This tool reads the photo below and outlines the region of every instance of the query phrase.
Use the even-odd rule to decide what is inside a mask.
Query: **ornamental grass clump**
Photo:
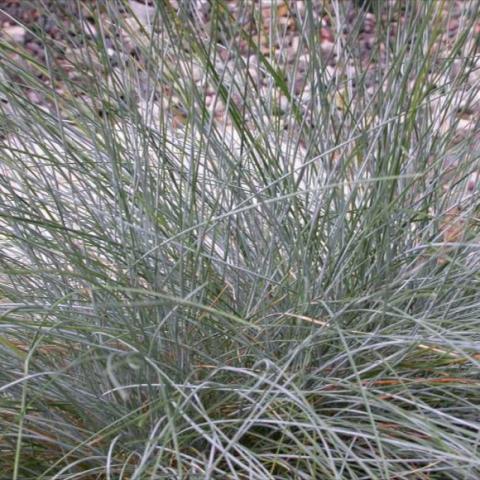
[[[427,1],[387,2],[312,1],[258,4],[251,2],[129,2],[101,0],[94,2],[38,2],[42,20],[22,26],[29,40],[19,44],[5,35],[0,44],[0,144],[0,477],[18,480],[75,479],[478,479],[480,475],[480,267],[478,221],[478,115],[480,98],[478,68],[479,2]]]

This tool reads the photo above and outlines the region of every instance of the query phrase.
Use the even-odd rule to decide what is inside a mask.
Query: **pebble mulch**
[[[372,3],[361,0],[346,0],[340,4],[344,10],[341,14],[343,25],[335,24],[331,8],[324,7],[327,2],[319,0],[310,3],[304,1],[249,1],[229,0],[224,3],[228,11],[249,36],[228,39],[235,42],[234,50],[225,38],[219,40],[216,66],[220,74],[226,70],[237,76],[248,75],[256,85],[258,94],[265,96],[271,84],[270,75],[261,65],[249,42],[253,40],[261,52],[280,72],[292,72],[293,78],[286,78],[294,96],[306,103],[310,101],[311,94],[308,79],[311,63],[311,39],[307,40],[301,35],[301,27],[307,16],[307,3],[314,6],[309,11],[318,37],[313,39],[321,54],[325,78],[342,77],[355,81],[355,76],[359,70],[374,71],[375,63],[381,62],[382,48],[378,49],[381,57],[372,62],[372,54],[377,40],[375,36],[377,18],[389,23],[390,37],[394,37],[401,26],[403,9],[399,6],[397,18],[386,18],[385,14],[372,14]],[[69,60],[83,53],[81,49],[85,37],[92,37],[98,34],[94,21],[100,17],[108,25],[109,15],[105,2],[93,0],[80,1],[81,12],[77,12],[78,3],[70,0],[49,0],[42,2],[32,2],[24,0],[7,0],[0,3],[0,35],[14,44],[23,47],[28,53],[41,62],[45,62],[45,44],[55,45],[56,68],[63,69],[70,76],[80,75]],[[190,13],[197,25],[208,35],[211,18],[212,4],[206,0],[191,1]],[[105,45],[113,56],[120,46],[123,55],[132,55],[138,61],[139,52],[133,43],[129,42],[128,33],[124,31],[120,41],[111,37],[107,29],[105,37]],[[124,18],[129,16],[131,10],[145,25],[154,14],[153,0],[130,1],[123,11]],[[344,39],[356,29],[356,58],[360,64],[341,65],[338,49]],[[451,0],[448,8],[453,11],[446,31],[442,38],[443,43],[451,42],[457,35],[460,24],[459,17],[462,11],[462,1]],[[280,113],[288,107],[288,99],[280,93],[278,100]],[[191,74],[199,82],[203,79],[199,66],[194,65]],[[222,103],[209,98],[206,103],[214,105],[218,114],[222,114]],[[385,10],[391,0],[376,3],[376,7]],[[85,20],[74,26],[71,21],[72,15]],[[180,1],[170,0],[170,5],[178,10]],[[30,92],[31,99],[40,102],[45,100]],[[239,64],[233,53],[241,55],[244,65]],[[371,8],[364,11],[359,8],[363,3]],[[13,53],[14,60],[21,62],[20,56]],[[126,18],[126,23],[134,24],[131,19]],[[376,79],[372,73],[372,83]]]
[[[226,0],[222,4],[245,35],[230,31],[216,41],[215,70],[223,77],[225,86],[231,85],[231,101],[242,109],[245,95],[255,95],[274,100],[275,104],[271,105],[269,115],[287,123],[294,104],[300,106],[302,114],[308,118],[313,100],[312,85],[319,80],[326,81],[334,79],[339,86],[343,81],[355,88],[356,74],[365,74],[364,83],[373,90],[377,79],[375,72],[385,58],[385,49],[375,36],[378,20],[393,40],[402,26],[402,20],[407,10],[407,2],[387,0],[378,1],[348,0],[337,3],[343,10],[335,13],[325,0],[312,1]],[[47,0],[40,2],[21,0],[4,0],[0,5],[0,35],[12,45],[22,48],[40,63],[46,64],[45,45],[52,46],[54,68],[49,71],[58,75],[57,88],[62,91],[62,77],[81,83],[99,72],[90,71],[95,63],[95,51],[84,47],[99,35],[99,22],[105,26],[102,37],[113,66],[119,54],[130,59],[139,67],[139,92],[145,98],[153,94],[148,89],[149,81],[141,81],[144,60],[138,47],[142,27],[148,29],[155,14],[155,2],[151,0],[112,2],[96,0]],[[186,66],[172,54],[172,76],[189,77],[204,94],[205,105],[217,120],[228,123],[232,120],[227,116],[225,103],[216,94],[216,89],[205,82],[204,68],[196,62]],[[448,10],[448,21],[438,43],[437,49],[447,51],[462,30],[462,20],[469,2],[464,0],[451,0],[444,5]],[[179,13],[188,14],[198,28],[199,35],[208,37],[213,15],[212,1],[204,0],[191,1],[188,13],[179,7],[187,2],[169,0],[169,5]],[[174,88],[162,83],[161,91],[153,93],[162,101],[165,111],[170,111],[172,128],[180,127],[186,122],[186,109]],[[457,126],[459,139],[466,137],[474,124],[471,119],[478,114],[479,108],[469,105],[461,113]],[[283,75],[290,94],[278,89],[278,83],[272,80],[272,72],[267,70],[252,47],[252,41],[273,68]],[[113,25],[107,4],[123,5],[118,12],[123,17],[123,28]],[[354,51],[349,54],[349,64],[339,49],[350,36],[355,36]],[[312,73],[312,41],[322,60],[322,70]],[[312,39],[305,39],[301,32],[307,17],[312,21],[316,37]],[[9,54],[10,60],[20,68],[30,68],[14,47]],[[31,101],[48,106],[48,100],[37,91],[27,89],[26,93]],[[50,82],[49,78],[42,73],[36,73],[41,81]],[[330,99],[342,109],[341,98]],[[85,67],[81,67],[87,52],[89,57]],[[480,76],[472,72],[472,84]],[[140,20],[140,24],[133,20],[132,13]],[[480,20],[475,28],[480,34]],[[102,67],[101,62],[96,62],[100,72]],[[72,16],[79,20],[73,25]],[[89,101],[86,93],[85,104]]]
[[[367,87],[375,89],[376,69],[385,61],[386,49],[375,37],[379,21],[392,40],[400,32],[408,1],[382,0],[378,1],[348,0],[337,3],[343,10],[334,14],[326,1],[250,1],[226,0],[223,4],[244,35],[230,31],[216,42],[215,68],[219,75],[224,75],[224,84],[231,85],[232,100],[241,110],[246,93],[276,100],[270,111],[271,116],[288,120],[292,103],[300,105],[302,114],[307,117],[312,100],[312,40],[321,56],[323,81],[335,79],[336,83],[347,82],[355,89],[356,74],[364,72]],[[43,65],[47,63],[45,44],[49,45],[54,55],[53,61],[58,75],[57,88],[62,91],[62,77],[81,82],[98,72],[87,71],[95,64],[95,51],[90,50],[86,70],[82,68],[87,43],[99,35],[98,26],[101,22],[105,27],[102,38],[113,65],[115,56],[122,55],[132,59],[139,67],[139,79],[145,61],[137,44],[141,37],[141,28],[148,30],[155,13],[155,2],[151,0],[130,0],[118,11],[123,17],[123,27],[114,26],[106,3],[99,0],[45,0],[40,3],[23,0],[5,0],[0,3],[0,36],[14,47],[8,54],[11,61],[19,67],[30,68],[15,47],[21,48]],[[226,124],[231,121],[221,98],[217,98],[216,89],[205,82],[205,70],[197,63],[185,65],[172,55],[173,76],[188,77],[205,93],[204,104],[217,120]],[[444,4],[448,11],[446,25],[437,44],[438,51],[448,52],[457,37],[462,31],[464,19],[468,14],[469,0],[450,0]],[[192,0],[188,13],[180,9],[180,2],[169,0],[169,5],[179,13],[187,14],[207,41],[213,19],[212,3],[207,0]],[[167,85],[162,85],[160,92],[154,92],[170,113],[171,127],[180,129],[186,120],[186,109],[178,95]],[[469,135],[476,126],[480,101],[471,101],[461,109],[456,125],[458,142]],[[267,70],[252,45],[252,41],[270,65],[283,74],[290,93],[271,90],[278,87],[278,82],[272,82],[272,72]],[[31,101],[49,107],[48,100],[36,91],[27,89],[26,94]],[[305,39],[301,32],[308,15],[314,26],[315,38]],[[355,63],[345,63],[345,57],[339,49],[347,42],[354,50],[349,56]],[[465,85],[480,82],[480,76],[474,68]],[[474,191],[479,178],[477,174],[468,181],[468,191]],[[140,84],[139,89],[141,95],[148,97],[151,93]],[[49,82],[49,77],[37,72],[40,81]],[[452,241],[451,231],[447,230],[445,241]],[[475,33],[480,34],[480,19],[475,25]],[[350,36],[355,36],[355,43],[345,41]],[[79,20],[75,25],[71,22],[72,14]],[[97,67],[101,72],[102,63],[97,61]],[[242,90],[247,82],[252,88]],[[451,71],[455,75],[455,61]],[[140,23],[133,19],[132,12]],[[395,15],[390,14],[394,6]],[[80,3],[81,11],[76,10]]]

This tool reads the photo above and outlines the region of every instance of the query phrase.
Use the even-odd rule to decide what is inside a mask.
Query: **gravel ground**
[[[76,75],[69,68],[68,58],[72,51],[81,47],[83,33],[95,32],[94,20],[99,14],[108,22],[108,16],[99,0],[81,0],[85,31],[81,32],[68,21],[72,13],[78,17],[77,2],[70,0],[49,0],[38,2],[23,0],[0,0],[0,35],[23,48],[41,62],[45,62],[44,43],[58,46],[55,50],[57,64],[71,75]],[[298,26],[305,16],[306,1],[249,1],[227,0],[229,10],[260,45],[262,54],[275,59],[278,66],[286,70],[298,59],[299,63],[294,81],[296,95],[306,94],[305,78],[309,62],[309,53],[299,33]],[[324,8],[325,0],[313,1],[315,22],[319,25],[319,43],[329,75],[354,75],[354,69],[348,65],[338,69],[336,47],[339,36],[347,37],[357,25],[359,16],[359,5],[369,0],[344,0],[341,4],[345,10],[345,24],[341,32],[331,23],[331,19]],[[358,60],[365,71],[374,71],[376,62],[372,62],[372,50],[375,44],[376,15],[368,10],[363,15],[356,44]],[[458,35],[463,0],[448,1],[448,9],[454,6],[447,30],[443,35],[441,48],[445,48]],[[246,39],[238,39],[238,48],[250,66],[249,72],[263,87],[267,84],[264,71],[256,67],[258,60],[252,55]],[[207,31],[210,18],[210,2],[206,0],[194,0],[192,10],[195,21]],[[128,0],[132,12],[146,23],[154,11],[153,0]],[[398,17],[394,21],[381,14],[382,22],[389,22],[390,36],[394,36],[402,20],[402,9],[398,8]],[[218,59],[224,63],[219,68],[229,68],[230,54],[227,48],[219,43]],[[122,52],[136,57],[139,53],[128,41],[128,34],[124,34]],[[118,46],[106,32],[106,44],[113,52]],[[368,4],[385,9],[391,0],[382,0]],[[169,1],[174,8],[178,8],[178,1]],[[124,16],[129,17],[128,9],[124,9]],[[196,73],[199,79],[202,73]]]
[[[88,81],[88,77],[78,68],[82,61],[84,38],[96,36],[95,18],[101,16],[105,25],[109,25],[109,17],[100,0],[81,0],[81,16],[77,10],[77,2],[72,0],[46,0],[39,2],[20,0],[0,0],[0,35],[15,46],[23,48],[41,63],[46,64],[44,44],[53,46],[55,70],[58,76],[57,87],[62,92],[62,78],[67,77],[78,82]],[[383,0],[370,2],[367,10],[361,13],[359,6],[365,0],[344,0],[341,4],[344,9],[345,22],[341,29],[333,24],[324,6],[329,3],[319,0],[313,2],[314,19],[318,27],[320,48],[326,68],[322,75],[347,81],[355,87],[355,76],[360,71],[366,72],[367,85],[373,90],[375,86],[375,69],[384,59],[381,47],[376,59],[372,62],[372,52],[376,44],[376,21],[387,22],[392,38],[402,25],[402,1]],[[229,0],[225,2],[230,11],[260,46],[261,52],[289,76],[292,71],[296,77],[287,79],[306,116],[312,96],[307,78],[310,66],[309,51],[302,40],[298,27],[305,15],[306,1],[248,1]],[[240,38],[236,43],[248,67],[248,72],[258,88],[252,94],[271,97],[269,74],[259,67],[259,59],[252,55],[247,40]],[[138,49],[130,40],[128,32],[116,29],[110,25],[106,30],[106,44],[113,61],[119,50],[140,65],[143,60]],[[446,27],[437,48],[447,50],[461,30],[462,10],[468,5],[468,1],[450,0],[446,6],[451,13]],[[153,0],[129,0],[122,12],[128,24],[132,12],[147,26],[154,11]],[[357,65],[339,65],[338,46],[356,28],[360,29],[356,46]],[[158,96],[171,113],[173,127],[181,127],[185,119],[184,109],[179,99],[166,87]],[[239,71],[227,45],[218,41],[217,71],[226,73],[226,78],[237,79]],[[457,136],[459,140],[469,135],[480,110],[476,103],[464,108],[459,119]],[[211,9],[209,0],[195,0],[191,11],[200,32],[208,32]],[[218,120],[229,122],[223,103],[215,95],[215,89],[206,87],[205,103]],[[189,75],[198,86],[204,81],[204,73],[198,64],[188,67],[178,64],[178,75]],[[289,108],[289,99],[279,91],[277,113],[280,118]],[[47,100],[37,91],[26,90],[26,95],[33,101],[49,108]],[[20,67],[29,68],[14,48],[9,57]],[[386,18],[387,5],[396,5],[398,17]],[[84,17],[79,27],[68,22],[73,12],[77,18]],[[241,108],[242,96],[237,91],[232,100]],[[140,96],[147,97],[152,94],[139,83]],[[49,78],[36,73],[39,79],[49,83]],[[170,0],[171,7],[178,8],[177,1]],[[471,78],[472,83],[480,79],[478,73]],[[480,32],[480,21],[475,28]],[[380,12],[372,12],[380,8]]]

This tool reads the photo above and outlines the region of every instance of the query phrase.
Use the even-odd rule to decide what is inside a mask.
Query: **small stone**
[[[334,67],[329,65],[327,66],[326,66],[324,71],[326,80],[329,81],[333,79],[334,78],[337,71],[338,70]]]
[[[291,41],[291,45],[290,47],[292,51],[298,51],[300,44],[300,37],[298,36],[294,36]]]
[[[255,84],[256,82],[257,84],[259,77],[259,70],[256,68],[250,67],[248,70],[249,75]]]
[[[227,62],[229,60],[230,56],[230,51],[226,48],[222,46],[220,46],[218,52],[218,56],[223,63]]]
[[[375,15],[371,13],[367,13],[365,16],[363,28],[363,32],[368,33],[373,33],[375,29],[376,20]]]
[[[33,41],[28,41],[25,46],[28,50],[35,55],[42,55],[43,51],[42,46],[37,43]]]
[[[479,183],[479,178],[480,173],[479,172],[475,172],[471,174],[470,175],[467,182],[467,190],[470,192],[475,191]]]
[[[181,113],[177,113],[173,116],[172,121],[172,126],[175,130],[176,129],[180,128],[186,124],[187,120],[187,116]]]
[[[38,93],[32,90],[30,90],[27,92],[27,96],[30,102],[37,104],[41,102],[42,98]]]
[[[289,103],[288,98],[284,95],[280,96],[279,107],[280,108],[282,112],[286,112],[288,109]]]
[[[83,21],[82,24],[82,29],[84,33],[88,36],[93,38],[97,36],[97,31],[94,25],[89,22],[85,21]]]
[[[277,15],[281,17],[285,17],[289,16],[289,8],[287,4],[285,3],[284,3],[277,7]]]
[[[310,55],[308,54],[303,54],[299,56],[298,61],[298,66],[299,70],[304,71],[306,71],[308,68],[310,64]]]
[[[249,56],[248,60],[248,64],[251,66],[258,65],[258,59],[257,55],[253,55],[253,54]]]
[[[17,43],[23,43],[24,39],[25,39],[26,31],[22,26],[16,25],[11,25],[3,28],[3,33],[10,39]]]
[[[192,80],[195,82],[200,82],[203,77],[203,71],[201,67],[197,65],[194,64],[192,67]]]
[[[303,91],[305,87],[305,79],[303,78],[297,78],[294,83],[294,91],[295,95],[300,95]]]
[[[453,62],[450,69],[450,75],[452,79],[453,79],[462,74],[463,73],[464,65],[464,60],[457,59],[453,61]]]
[[[320,41],[323,42],[325,42],[324,41],[333,43],[334,42],[334,38],[330,28],[325,27],[321,27],[320,30]]]
[[[263,98],[269,98],[269,97],[271,93],[271,89],[272,88],[265,85],[260,88],[260,96]]]
[[[472,130],[474,126],[475,122],[471,119],[459,119],[457,125],[457,129],[462,130]]]
[[[302,16],[305,12],[305,1],[301,0],[303,1],[296,1],[295,4],[296,10],[298,14],[298,15]]]
[[[230,59],[226,64],[226,68],[230,73],[234,73],[238,67],[238,62],[234,59]]]
[[[312,97],[310,88],[308,88],[308,84],[301,95],[301,100],[303,104],[306,104],[310,102]]]
[[[129,3],[131,10],[140,22],[146,26],[151,27],[151,23],[155,16],[155,12],[156,8],[154,6],[150,6],[143,3],[138,2],[134,0],[130,0]]]
[[[469,75],[468,82],[470,85],[474,85],[478,84],[479,81],[480,83],[480,62],[476,62],[475,67],[471,70]]]
[[[216,116],[219,115],[223,114],[225,111],[225,105],[222,100],[222,99],[217,96],[214,96],[209,106],[209,108],[210,112],[215,114]]]
[[[354,79],[355,78],[357,74],[357,68],[351,65],[347,65],[349,66],[346,66],[345,71],[346,77],[350,80]]]
[[[212,103],[214,97],[212,96],[214,95],[206,95],[205,100],[205,105],[208,109]]]
[[[298,50],[292,47],[289,47],[286,51],[286,59],[287,63],[294,63],[296,59],[298,51]]]
[[[448,28],[449,34],[450,36],[454,36],[456,33],[459,27],[459,21],[456,19],[452,19],[449,21]]]
[[[333,55],[334,51],[335,45],[333,42],[326,40],[320,43],[320,48],[322,53],[325,57],[329,57]]]

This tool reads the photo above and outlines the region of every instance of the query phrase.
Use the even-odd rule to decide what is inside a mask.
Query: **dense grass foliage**
[[[20,480],[72,479],[480,479],[480,307],[476,122],[475,104],[480,94],[476,73],[478,2],[463,2],[458,34],[444,42],[455,3],[437,1],[373,2],[372,14],[348,1],[289,2],[290,24],[260,17],[261,8],[239,1],[234,16],[222,2],[213,2],[208,22],[202,23],[194,9],[157,1],[157,10],[130,11],[122,1],[99,1],[92,4],[91,19],[84,18],[80,4],[66,27],[67,44],[47,38],[39,29],[29,33],[44,44],[44,63],[4,39],[1,44],[0,245],[0,478]],[[375,15],[374,42],[366,57],[360,46],[363,24]],[[330,23],[334,43],[321,40],[319,10]],[[283,45],[288,29],[298,32],[296,49]],[[42,106],[25,93],[34,91],[45,100]],[[59,48],[65,52],[62,66],[57,64]]]

